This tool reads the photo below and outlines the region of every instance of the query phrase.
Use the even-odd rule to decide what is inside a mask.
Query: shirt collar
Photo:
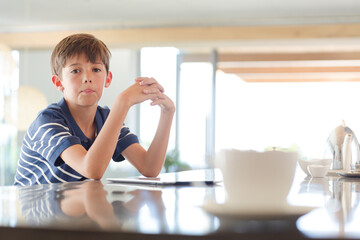
[[[64,98],[62,98],[59,102],[58,104],[64,113],[66,117],[69,121],[72,127],[75,132],[75,135],[79,137],[81,141],[88,140],[90,139],[86,137],[76,122],[71,114],[71,113]],[[95,121],[97,134],[97,136],[103,124],[102,123],[102,119],[100,115],[99,110],[97,109],[95,117]]]

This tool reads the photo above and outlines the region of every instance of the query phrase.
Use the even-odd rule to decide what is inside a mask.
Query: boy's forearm
[[[104,173],[111,159],[115,149],[118,138],[126,116],[128,112],[129,108],[126,103],[121,100],[121,96],[119,95],[114,103],[114,104],[105,123],[96,139],[93,144],[88,151],[86,155],[85,160],[89,169],[91,169],[91,172],[98,173],[98,176],[94,179],[100,179]]]
[[[158,127],[153,140],[145,156],[144,167],[144,171],[143,175],[151,176],[155,177],[159,174],[162,168],[165,159],[170,133],[174,112],[170,112],[161,114],[159,122]]]

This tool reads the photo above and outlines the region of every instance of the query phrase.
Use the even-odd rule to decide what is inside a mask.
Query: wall
[[[50,50],[20,50],[19,61],[19,85],[32,86],[38,89],[45,95],[47,100],[49,104],[54,102],[58,102],[61,97],[61,93],[57,91],[55,87],[52,85],[51,78],[50,60],[51,52]]]

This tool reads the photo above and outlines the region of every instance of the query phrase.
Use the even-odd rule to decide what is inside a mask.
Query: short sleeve
[[[62,113],[58,111],[52,111],[51,109],[47,109],[39,114],[36,119],[30,127],[24,139],[24,145],[32,150],[36,152],[49,162],[56,166],[64,164],[63,160],[60,158],[60,154],[67,148],[73,145],[77,144],[81,144],[80,139],[72,134],[66,121]]]
[[[121,153],[129,146],[132,144],[137,143],[139,143],[138,137],[130,131],[128,127],[127,127],[123,124],[117,143],[117,145],[113,156],[113,160],[116,162],[119,162],[124,160],[125,159],[122,155]]]

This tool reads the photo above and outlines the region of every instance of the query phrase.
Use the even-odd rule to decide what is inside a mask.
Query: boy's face
[[[112,78],[111,72],[106,73],[106,69],[105,66],[101,60],[97,60],[95,63],[91,63],[84,54],[82,54],[68,59],[65,65],[62,69],[62,74],[61,72],[62,79],[59,78],[59,76],[53,76],[52,80],[54,84],[59,90],[63,92],[65,100],[71,105],[75,106],[80,106],[84,107],[97,105],[102,95],[104,86],[106,88],[110,85]]]

